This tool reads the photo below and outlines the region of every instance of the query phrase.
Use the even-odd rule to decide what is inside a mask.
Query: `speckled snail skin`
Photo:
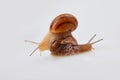
[[[34,43],[39,44],[37,48],[29,55],[32,55],[38,48],[41,51],[50,50],[51,54],[55,56],[65,56],[77,54],[83,52],[90,51],[92,49],[92,45],[102,40],[104,39],[101,39],[94,42],[91,42],[92,40],[96,35],[95,35],[85,44],[78,44],[76,40],[72,35],[71,32],[72,32],[76,29],[78,25],[78,21],[77,20],[73,15],[69,14],[65,13],[67,14],[62,14],[56,17],[52,22],[50,26],[49,32],[48,33],[41,43],[40,44],[35,42],[29,41],[27,42],[31,42]]]

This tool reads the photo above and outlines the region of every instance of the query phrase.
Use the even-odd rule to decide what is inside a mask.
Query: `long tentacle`
[[[38,47],[33,50],[33,52],[28,56],[32,56],[32,55],[35,51],[39,49],[39,45]]]
[[[100,39],[91,43],[90,44],[92,45],[99,42],[103,40],[104,39]]]
[[[95,38],[96,34],[92,35],[94,36],[87,42],[89,43]]]
[[[33,41],[25,40],[25,42],[27,42],[35,44],[40,44],[38,43]]]

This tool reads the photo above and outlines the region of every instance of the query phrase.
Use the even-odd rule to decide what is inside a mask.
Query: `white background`
[[[120,24],[120,0],[0,0],[0,80],[120,80],[120,28],[119,30]],[[61,14],[62,13],[70,13],[77,17],[79,24],[78,28],[73,33],[73,34],[77,39],[79,43],[84,43],[88,41],[92,35],[97,34],[97,37],[93,40],[96,40],[101,38],[105,39],[103,41],[98,43],[93,46],[96,49],[89,52],[82,54],[74,56],[66,57],[55,57],[51,56],[49,51],[42,52],[42,56],[39,55],[39,51],[36,51],[33,56],[30,57],[29,54],[38,46],[33,44],[27,43],[25,43],[24,40],[30,40],[38,42],[40,42],[49,30],[49,26],[51,22],[57,15]]]

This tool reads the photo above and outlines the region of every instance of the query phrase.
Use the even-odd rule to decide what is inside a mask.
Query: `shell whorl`
[[[58,16],[52,21],[52,22],[50,26],[50,32],[53,33],[59,33],[70,32],[74,31],[77,27],[78,26],[78,22],[76,18],[77,17],[72,16],[74,15],[68,14],[62,14]]]

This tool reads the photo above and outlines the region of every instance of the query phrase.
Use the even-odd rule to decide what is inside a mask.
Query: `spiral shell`
[[[77,27],[78,26],[78,22],[76,18],[77,17],[72,16],[74,15],[68,14],[62,14],[58,16],[52,21],[52,22],[50,26],[50,32],[53,33],[59,33],[70,32],[74,31]]]

